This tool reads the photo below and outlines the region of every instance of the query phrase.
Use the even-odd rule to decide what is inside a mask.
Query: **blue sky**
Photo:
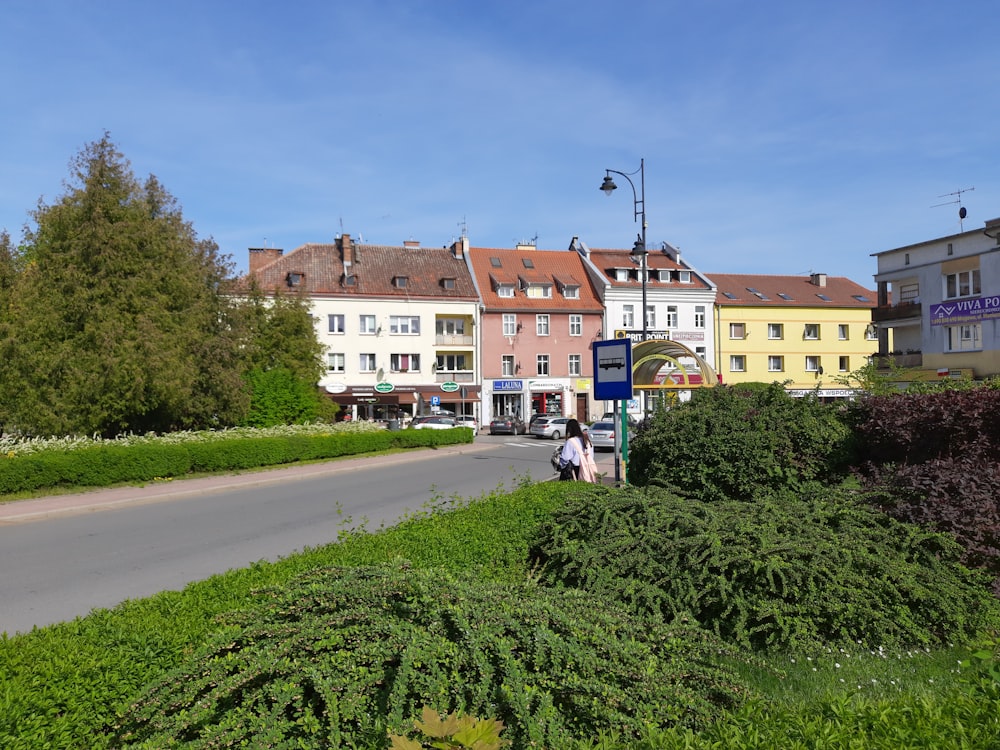
[[[704,272],[843,275],[870,287],[877,266],[869,254],[961,231],[952,193],[960,190],[967,232],[1000,215],[1000,97],[995,35],[1000,23],[1000,2],[977,0],[956,4],[918,0],[668,0],[617,3],[570,0],[303,1],[297,2],[6,0],[0,10],[0,74],[5,105],[0,124],[0,225],[16,239],[39,199],[51,203],[63,193],[73,155],[107,131],[140,178],[154,173],[178,201],[200,237],[212,237],[242,270],[250,247],[294,248],[308,242],[329,242],[342,231],[378,244],[447,245],[465,230],[474,246],[506,247],[535,238],[540,248],[564,249],[575,235],[592,247],[631,247],[638,231],[627,183],[615,176],[620,189],[608,199],[598,189],[607,168],[632,173],[644,158],[648,244],[671,243]]]

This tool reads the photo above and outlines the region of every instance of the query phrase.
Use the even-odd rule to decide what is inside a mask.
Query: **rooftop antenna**
[[[965,189],[960,189],[956,191],[938,196],[939,198],[946,197],[957,196],[956,200],[953,200],[933,205],[930,207],[937,207],[945,205],[959,204],[959,209],[958,213],[960,222],[960,232],[965,230],[963,222],[967,215],[967,210],[961,203],[961,194],[965,192],[975,191],[975,186]]]
[[[466,218],[464,215],[462,221],[458,222],[458,226],[460,227],[461,235],[462,239],[463,238],[467,237],[467,225]]]

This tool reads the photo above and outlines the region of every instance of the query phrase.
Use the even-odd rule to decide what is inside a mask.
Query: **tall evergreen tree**
[[[0,314],[0,417],[10,427],[41,434],[114,434],[230,425],[240,421],[249,404],[243,334],[233,310],[233,298],[225,294],[232,268],[212,240],[200,240],[172,197],[152,175],[140,185],[129,164],[106,135],[85,147],[71,162],[72,177],[63,196],[50,206],[39,202],[19,253],[21,262]]]

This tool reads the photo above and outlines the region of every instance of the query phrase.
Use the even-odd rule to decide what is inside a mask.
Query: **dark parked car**
[[[490,424],[489,430],[491,435],[501,434],[522,435],[527,433],[527,427],[521,418],[513,415],[503,415],[494,417]]]

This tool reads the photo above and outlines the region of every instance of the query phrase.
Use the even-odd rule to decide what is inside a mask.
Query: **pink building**
[[[514,249],[469,248],[468,259],[482,303],[479,339],[481,350],[484,425],[494,416],[513,413],[528,422],[532,414],[554,414],[574,417],[585,423],[602,414],[602,407],[593,398],[592,342],[601,339],[604,308],[576,250],[539,250],[533,245],[519,245]]]

